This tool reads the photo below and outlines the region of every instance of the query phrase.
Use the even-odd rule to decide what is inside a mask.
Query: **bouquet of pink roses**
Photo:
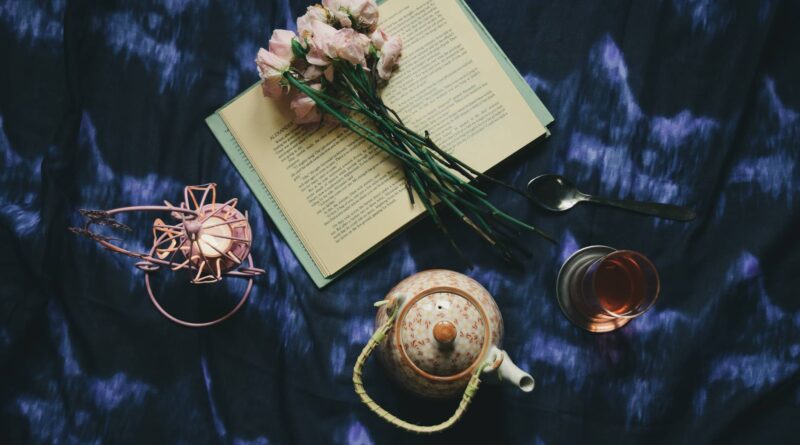
[[[269,42],[269,50],[260,49],[255,61],[260,75],[264,95],[271,98],[289,97],[295,123],[301,124],[331,122],[338,123],[391,155],[403,167],[409,198],[414,204],[416,195],[439,228],[444,232],[456,250],[460,251],[447,230],[435,205],[439,201],[509,260],[515,260],[515,252],[528,254],[514,239],[520,229],[530,230],[550,239],[538,229],[501,211],[487,200],[487,194],[473,184],[476,179],[481,178],[500,184],[525,196],[523,192],[474,170],[436,145],[427,132],[420,134],[406,127],[399,116],[383,102],[380,91],[396,69],[403,47],[401,39],[378,28],[379,10],[374,0],[322,0],[322,4],[310,6],[305,14],[297,19],[297,32],[275,29]],[[354,113],[362,115],[367,120],[356,120],[351,117]]]

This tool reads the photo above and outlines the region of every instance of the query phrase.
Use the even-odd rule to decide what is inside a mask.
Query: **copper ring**
[[[158,311],[164,316],[175,323],[188,327],[196,328],[197,327],[206,327],[218,324],[232,316],[239,311],[247,300],[251,292],[254,281],[252,275],[249,277],[247,287],[241,299],[231,311],[216,319],[205,322],[191,322],[180,319],[174,316],[167,311],[160,305],[155,296],[150,283],[150,274],[154,271],[150,270],[145,270],[145,282],[147,291],[151,301]],[[247,259],[249,264],[248,269],[252,269],[258,271],[254,266],[251,253]],[[151,249],[150,255],[152,256],[156,246]]]

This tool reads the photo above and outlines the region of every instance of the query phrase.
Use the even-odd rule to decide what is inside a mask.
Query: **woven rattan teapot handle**
[[[478,389],[480,382],[480,374],[488,363],[483,363],[477,367],[468,383],[458,407],[452,416],[439,424],[426,426],[414,424],[403,420],[390,413],[380,406],[367,394],[362,381],[362,369],[368,358],[377,346],[381,343],[392,328],[398,312],[397,306],[393,300],[386,309],[389,313],[389,317],[383,325],[374,333],[356,361],[353,372],[353,382],[355,390],[364,404],[372,411],[388,422],[400,428],[411,432],[423,434],[439,432],[451,427],[462,417]]]

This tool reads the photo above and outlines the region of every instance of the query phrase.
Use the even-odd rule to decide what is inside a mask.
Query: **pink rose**
[[[352,64],[365,66],[366,62],[365,57],[369,50],[370,40],[367,36],[356,31],[351,28],[343,28],[337,31],[331,43],[330,49],[334,56],[346,60]]]
[[[275,29],[269,42],[269,51],[279,57],[287,60],[291,62],[295,58],[292,49],[292,41],[295,37],[295,33],[291,31],[287,30]]]
[[[300,38],[299,39],[300,43],[305,47],[307,44],[307,40],[309,40],[313,34],[312,24],[315,20],[324,23],[329,23],[331,19],[330,15],[327,9],[319,5],[308,6],[306,13],[297,19],[297,31]]]
[[[323,0],[323,5],[329,10],[331,15],[340,26],[346,28],[356,28],[361,31],[369,33],[373,31],[377,25],[379,17],[379,12],[377,4],[374,0]]]
[[[303,73],[304,79],[308,81],[315,80],[319,79],[323,74],[328,81],[333,82],[334,78],[334,69],[332,65],[330,65],[326,68],[321,67],[314,65],[309,65]]]
[[[288,70],[290,66],[290,62],[288,59],[281,57],[276,54],[261,48],[260,48],[257,54],[256,63],[260,73],[264,72],[268,67],[281,73],[282,73]]]
[[[331,63],[331,59],[335,57],[335,53],[332,49],[333,42],[336,38],[337,30],[328,24],[316,20],[311,23],[312,31],[312,36],[310,42],[310,48],[309,52],[306,56],[307,61],[311,64],[321,66],[326,66]]]
[[[315,65],[310,65],[303,71],[303,78],[308,81],[319,79],[323,73],[323,68]]]
[[[304,93],[297,93],[290,102],[290,107],[295,116],[293,120],[296,124],[305,124],[319,122],[321,121],[321,115],[313,99]],[[316,90],[321,90],[321,84],[314,84],[310,87]]]
[[[379,12],[377,4],[374,0],[349,0],[348,8],[350,15],[356,22],[355,27],[368,33],[374,31],[377,26],[379,18]]]
[[[283,73],[289,69],[290,62],[260,47],[255,61],[262,83],[263,94],[268,97],[275,98],[282,96],[284,83]]]
[[[349,8],[350,0],[322,0],[323,6],[328,9],[328,10],[336,22],[342,27],[351,27],[352,23],[350,19]]]
[[[306,15],[310,16],[311,19],[319,21],[326,23],[330,23],[330,15],[328,10],[319,4],[317,4],[308,7],[307,10]]]
[[[283,95],[284,91],[283,87],[280,82],[280,79],[275,79],[267,80],[263,80],[261,85],[262,89],[262,96],[275,99],[279,98]]]
[[[377,50],[381,50],[385,41],[389,39],[389,35],[381,29],[376,29],[370,36],[372,44]]]
[[[402,49],[402,42],[400,38],[396,36],[391,36],[382,45],[380,58],[378,59],[377,66],[378,73],[381,79],[388,80],[392,75],[395,67],[401,55]]]

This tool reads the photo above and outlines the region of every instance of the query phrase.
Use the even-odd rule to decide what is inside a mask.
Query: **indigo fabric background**
[[[274,27],[290,27],[306,1],[119,0],[90,2],[79,0],[0,0],[0,399],[0,443],[121,444],[129,443],[272,444],[511,443],[515,444],[610,443],[796,443],[800,428],[800,175],[800,5],[793,1],[650,0],[646,1],[468,1],[471,7],[555,116],[551,138],[530,147],[495,170],[496,175],[519,186],[543,171],[566,174],[585,191],[616,197],[669,202],[695,207],[699,218],[685,225],[587,205],[563,215],[550,215],[499,188],[487,187],[495,201],[557,236],[558,246],[530,236],[526,242],[536,254],[523,270],[510,270],[465,229],[456,232],[475,264],[471,269],[458,262],[428,219],[419,222],[323,291],[315,288],[206,127],[203,118],[257,80],[253,57]],[[434,266],[464,271],[495,294],[506,322],[505,346],[515,361],[538,379],[535,391],[527,395],[506,386],[484,386],[462,422],[446,433],[425,438],[398,431],[365,409],[352,390],[350,369],[372,331],[373,303],[405,276]],[[108,253],[66,229],[81,222],[77,209],[179,201],[183,185],[217,182],[221,198],[240,197],[240,207],[250,211],[256,264],[267,269],[245,309],[223,325],[205,330],[184,329],[166,320],[151,306],[134,259]],[[640,250],[652,258],[663,276],[662,296],[652,311],[616,333],[591,336],[566,322],[553,298],[558,265],[574,250],[591,243]],[[364,371],[372,395],[394,413],[417,422],[433,423],[450,415],[454,403],[418,400],[391,383],[376,362]],[[188,286],[185,275],[164,276],[165,301],[187,318],[232,305],[241,289],[234,281],[209,288]],[[136,228],[127,245],[141,249],[150,244],[150,213],[126,220]]]

